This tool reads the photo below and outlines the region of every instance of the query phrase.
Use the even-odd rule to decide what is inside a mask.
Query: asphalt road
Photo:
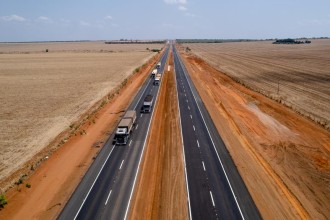
[[[141,114],[140,110],[143,104],[143,100],[146,95],[151,94],[154,96],[154,104],[158,96],[159,86],[153,86],[153,78],[148,78],[137,94],[127,110],[137,110],[137,122],[128,144],[125,146],[113,146],[112,142],[114,134],[110,136],[108,140],[85,175],[59,216],[58,219],[62,220],[75,219],[126,219],[128,212],[132,195],[134,190],[135,183],[141,160],[144,150],[145,143],[149,130],[150,123],[153,113],[153,108],[151,113]],[[164,68],[168,55],[168,47],[161,59],[161,64],[160,72],[164,72]]]
[[[174,48],[174,63],[175,67],[180,116],[183,141],[186,172],[186,180],[188,192],[190,219],[261,219],[260,214],[253,201],[231,157],[202,101],[189,76],[176,50]]]

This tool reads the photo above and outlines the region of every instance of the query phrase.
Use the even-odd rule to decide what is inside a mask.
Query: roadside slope
[[[167,72],[167,66],[165,69],[165,73],[162,77],[162,86],[151,127],[146,150],[141,168],[141,173],[137,183],[130,210],[130,219],[188,219],[188,215],[187,198],[184,175],[184,169],[179,121],[178,110],[178,105],[176,96],[174,72],[173,71],[173,57],[171,52],[169,60],[171,71]]]

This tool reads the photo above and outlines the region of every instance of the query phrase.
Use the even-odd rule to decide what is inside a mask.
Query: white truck
[[[144,100],[143,106],[141,108],[141,113],[150,113],[152,108],[153,102],[153,95],[150,94],[146,96]]]
[[[131,133],[135,124],[136,120],[136,111],[132,110],[128,110],[130,111],[127,111],[119,123],[117,128],[113,142],[113,144],[120,145],[126,145],[129,139]]]
[[[159,61],[156,67],[158,69],[160,69],[161,65],[161,61],[160,63]]]
[[[154,85],[159,85],[160,83],[161,75],[159,74],[157,74],[154,81]]]
[[[158,70],[156,69],[154,69],[151,74],[151,78],[152,76],[154,78],[158,72]]]

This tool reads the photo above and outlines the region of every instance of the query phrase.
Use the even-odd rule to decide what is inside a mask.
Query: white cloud
[[[114,19],[113,18],[112,16],[108,15],[103,19],[110,20]]]
[[[50,21],[50,18],[44,16],[40,16],[38,19],[38,20],[45,21]]]
[[[83,26],[90,26],[92,25],[88,22],[84,21],[80,21],[80,25]]]
[[[188,9],[184,6],[180,5],[179,8],[179,10],[184,11],[186,11]]]
[[[187,0],[165,0],[163,1],[167,4],[184,4],[182,5],[187,4]]]
[[[3,16],[2,15],[1,20],[9,22],[13,21],[18,22],[23,22],[27,20],[24,18],[24,17],[13,14],[14,15],[7,16]]]

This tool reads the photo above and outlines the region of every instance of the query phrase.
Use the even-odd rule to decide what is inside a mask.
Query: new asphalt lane
[[[183,138],[186,173],[186,180],[189,197],[189,211],[191,219],[261,219],[260,213],[256,207],[221,138],[197,91],[194,86],[180,57],[174,47],[174,63],[175,67],[181,126]]]
[[[153,78],[148,78],[137,94],[127,110],[137,110],[137,121],[133,132],[127,145],[125,146],[113,146],[112,142],[114,134],[110,136],[108,140],[85,175],[59,216],[58,219],[62,220],[75,219],[126,219],[130,204],[130,201],[132,196],[139,167],[144,150],[145,142],[149,129],[150,123],[153,113],[143,114],[139,112],[143,104],[143,100],[146,95],[151,94],[154,96],[154,104],[158,96],[159,86],[153,86]],[[164,69],[168,54],[168,47],[161,59],[161,64],[160,72],[164,73]]]

